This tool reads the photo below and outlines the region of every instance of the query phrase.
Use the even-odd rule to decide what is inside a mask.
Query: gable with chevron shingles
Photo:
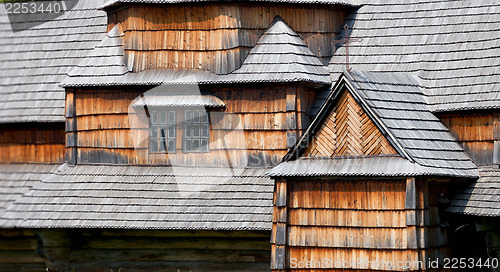
[[[353,96],[346,90],[345,90],[331,111],[315,134],[309,147],[305,153],[306,157],[326,157],[349,156],[397,155],[398,154],[381,132],[355,100]]]

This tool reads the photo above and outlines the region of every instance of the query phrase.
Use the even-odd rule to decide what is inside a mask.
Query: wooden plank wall
[[[318,130],[313,138],[311,143],[303,156],[314,157],[359,156],[366,155],[378,155],[387,154],[398,155],[392,146],[368,116],[357,103],[350,93],[346,90],[341,96],[335,106],[325,120],[323,124]]]
[[[33,231],[25,230],[20,230],[2,229],[0,232],[0,271],[7,272],[34,272],[45,271],[46,266],[43,259],[36,253],[37,245],[37,240]]]
[[[136,5],[109,12],[109,29],[119,23],[124,33],[126,59],[129,67],[135,72],[148,69],[169,68],[173,69],[178,68],[207,70],[219,74],[227,74],[239,68],[252,48],[277,15],[281,16],[301,37],[312,51],[327,64],[333,53],[331,41],[335,39],[336,32],[340,31],[344,19],[345,13],[340,7],[315,5],[309,7],[293,5],[261,3],[257,4],[223,2],[225,3],[189,3],[189,5],[170,5],[166,7]]]
[[[445,186],[411,178],[406,180],[298,180],[276,180],[272,238],[272,253],[271,262],[273,271],[399,271],[423,270],[433,271],[426,266],[428,258],[441,258],[449,256],[445,231],[440,226],[444,219],[439,216],[438,195],[445,190]],[[399,261],[411,261],[415,269],[377,267],[376,261],[383,261],[396,265]],[[285,196],[287,205],[285,208],[279,206]],[[350,263],[344,269],[337,261]],[[279,225],[286,218],[286,226]],[[305,266],[300,267],[299,261],[303,261]],[[358,264],[359,257],[364,261]],[[307,267],[307,260],[311,266]]]
[[[42,251],[46,256],[48,266],[55,270],[96,272],[107,271],[163,271],[183,272],[248,271],[264,271],[269,270],[270,253],[269,231],[181,231],[115,230],[72,230],[71,232],[59,230],[41,230]],[[56,253],[60,258],[50,258]],[[49,260],[57,260],[54,264]]]
[[[21,125],[15,124],[10,125],[6,124],[0,126],[0,163],[49,163],[64,162],[65,148],[64,143],[65,139],[64,132],[64,123],[49,123],[47,124],[25,124]]]
[[[449,128],[451,132],[457,139],[477,165],[490,165],[500,163],[500,114],[497,112],[480,112],[482,113],[468,114],[452,114],[440,115],[439,117],[444,124]]]
[[[133,100],[142,94],[145,90],[75,90],[76,127],[77,135],[76,139],[78,163],[150,164],[211,165],[227,165],[228,156],[234,166],[243,165],[277,165],[287,151],[287,143],[295,142],[296,136],[303,131],[309,122],[306,111],[314,99],[314,91],[302,86],[281,85],[267,86],[252,87],[210,87],[212,92],[226,103],[226,109],[211,111],[210,153],[183,153],[179,141],[177,154],[153,154],[148,151],[148,126],[147,119],[142,119],[129,108]],[[180,137],[183,126],[179,124],[178,129]]]

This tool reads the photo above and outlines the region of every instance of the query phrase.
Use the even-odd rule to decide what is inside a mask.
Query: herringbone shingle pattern
[[[388,154],[394,155],[398,154],[376,126],[355,100],[353,96],[345,90],[333,110],[327,117],[324,123],[318,131],[310,148],[306,153],[306,156],[315,157],[357,156],[389,155]]]

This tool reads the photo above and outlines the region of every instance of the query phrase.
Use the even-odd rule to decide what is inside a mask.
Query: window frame
[[[211,129],[209,111],[206,107],[179,107],[163,108],[153,108],[148,110],[149,123],[148,132],[148,154],[175,154],[180,151],[185,154],[200,153],[206,153],[210,152],[210,131]],[[198,125],[199,127],[199,136],[191,137],[191,140],[199,140],[200,144],[199,147],[202,147],[201,142],[206,139],[206,148],[202,150],[188,150],[186,144],[186,128],[189,124]],[[186,122],[187,117],[186,113],[189,111],[206,113],[201,118],[199,114],[200,122],[193,123],[196,119],[193,115],[190,122]],[[156,139],[157,148],[153,151],[153,139]],[[161,143],[160,139],[164,139],[164,150],[161,149]],[[173,141],[173,150],[169,150],[170,146],[168,142]],[[170,118],[173,112],[175,122],[173,124]],[[153,137],[153,127],[156,127],[156,137]],[[171,128],[174,128],[172,138],[169,133]],[[166,122],[161,122],[162,116],[165,116]],[[166,136],[161,137],[161,132],[166,133]],[[202,126],[206,126],[205,130],[203,130]],[[206,130],[206,136],[203,135]],[[166,112],[166,115],[161,115]],[[164,126],[162,130],[162,125]]]
[[[182,135],[182,142],[181,147],[183,153],[205,153],[210,152],[210,121],[209,112],[205,108],[201,110],[197,108],[187,108],[183,110]],[[200,143],[199,147],[206,146],[206,150],[187,150],[186,141],[189,140],[194,141],[198,140]],[[190,123],[192,127],[199,125],[199,136],[190,136],[190,139],[186,139],[187,127]],[[197,118],[193,115],[190,122],[186,122],[187,118],[188,119],[186,115],[188,111],[199,112],[204,112],[203,118],[199,113],[198,116],[199,122],[195,122]],[[203,136],[203,126],[206,126],[206,130],[207,132],[206,136]],[[201,143],[204,139],[206,141],[206,145],[201,145]],[[206,121],[203,120],[206,118]]]

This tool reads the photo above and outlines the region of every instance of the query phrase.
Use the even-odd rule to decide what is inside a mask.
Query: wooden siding
[[[437,197],[442,193],[446,194],[446,186],[426,180],[417,180],[411,178],[394,180],[330,180],[326,181],[308,180],[276,180],[273,222],[273,229],[271,237],[272,250],[271,265],[273,271],[313,271],[309,268],[319,268],[318,271],[359,271],[367,269],[371,271],[409,271],[402,268],[378,268],[374,265],[366,264],[356,264],[358,258],[374,262],[383,260],[395,264],[399,261],[421,262],[422,268],[409,270],[429,270],[426,263],[428,258],[435,259],[449,256],[447,234],[441,225],[446,223],[446,219],[441,215]],[[344,269],[335,265],[336,261],[348,261],[353,259],[355,264],[350,264]],[[326,259],[334,262],[333,266],[314,267],[314,264],[321,263]],[[298,261],[310,262],[313,266],[299,268]]]
[[[484,113],[468,114],[448,114],[439,116],[444,125],[448,127],[453,135],[457,138],[458,142],[463,146],[465,150],[477,165],[490,165],[500,163],[500,114],[497,112],[482,112]]]
[[[26,272],[34,272],[45,271],[46,266],[45,266],[43,258],[39,256],[36,251],[37,247],[37,240],[33,231],[25,230],[16,230],[2,229],[0,232],[0,271],[7,272],[17,272],[21,271]]]
[[[76,137],[72,131],[67,131],[67,136],[75,137],[76,154],[78,163],[152,164],[211,165],[225,165],[229,158],[234,166],[243,165],[275,165],[280,162],[289,147],[310,122],[307,112],[314,99],[315,92],[305,86],[277,85],[276,86],[244,87],[214,87],[210,90],[227,105],[223,110],[209,110],[211,126],[210,135],[210,153],[186,153],[181,150],[182,143],[181,139],[182,125],[178,125],[177,153],[171,154],[162,153],[158,154],[148,152],[148,121],[136,113],[130,106],[133,100],[142,94],[144,90],[79,90],[74,92],[74,100],[75,116],[67,118],[67,127],[75,126]]]
[[[47,266],[55,271],[87,271],[91,272],[110,271],[160,271],[264,271],[269,269],[270,250],[269,239],[269,232],[235,231],[191,231],[105,230],[75,230],[70,231],[54,230],[42,230],[40,234],[41,240],[41,251],[47,263]]]
[[[344,91],[334,108],[326,118],[323,124],[316,133],[309,147],[304,156],[313,157],[325,157],[348,156],[398,154],[395,150],[368,116],[357,103],[354,98],[348,91]]]
[[[126,61],[130,70],[135,72],[150,69],[166,68],[175,69],[197,69],[206,70],[219,74],[227,74],[239,68],[252,48],[277,15],[281,16],[301,37],[307,45],[326,65],[333,54],[333,47],[331,43],[344,20],[345,13],[340,7],[324,6],[298,7],[293,5],[260,3],[256,4],[230,3],[220,3],[179,5],[164,7],[132,6],[109,13],[108,30],[118,24],[124,33]]]
[[[64,135],[64,123],[56,123],[54,124],[47,124],[41,125],[37,124],[23,125],[4,125],[0,126],[0,163],[50,163],[63,162],[65,154]]]

